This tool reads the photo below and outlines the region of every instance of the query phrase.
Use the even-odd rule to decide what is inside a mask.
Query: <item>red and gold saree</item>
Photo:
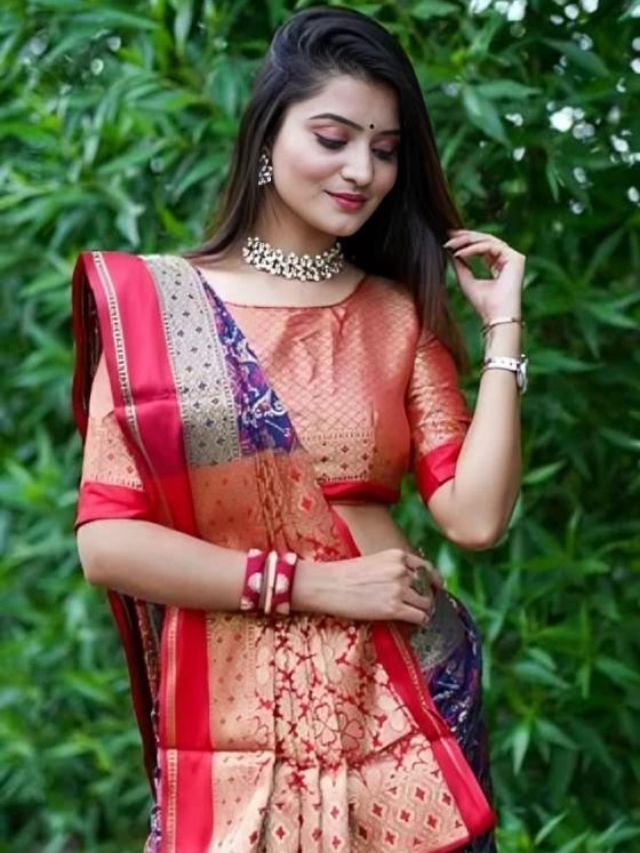
[[[460,744],[435,704],[404,623],[356,622],[323,615],[297,614],[273,621],[240,614],[164,607],[109,591],[110,602],[124,644],[147,767],[155,799],[154,824],[146,849],[170,853],[287,851],[417,851],[431,853],[459,850],[492,827],[495,816]],[[88,252],[80,254],[73,276],[73,315],[77,357],[73,388],[74,414],[86,448],[77,525],[106,517],[143,518],[233,549],[287,549],[319,562],[354,557],[359,552],[346,524],[333,509],[289,413],[236,320],[190,262],[178,256]],[[451,445],[443,448],[440,465],[451,459]]]

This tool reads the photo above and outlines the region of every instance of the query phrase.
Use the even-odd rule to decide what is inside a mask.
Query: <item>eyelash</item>
[[[331,150],[337,150],[347,143],[341,141],[328,139],[317,134],[314,134],[319,144]],[[378,150],[376,152],[379,158],[384,161],[390,161],[394,159],[396,155],[396,150],[390,152]]]

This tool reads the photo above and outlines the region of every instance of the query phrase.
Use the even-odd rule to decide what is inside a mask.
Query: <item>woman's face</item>
[[[306,224],[319,231],[336,236],[347,236],[356,232],[374,212],[396,181],[398,165],[399,123],[395,91],[382,84],[364,82],[348,75],[331,77],[320,94],[291,106],[288,110],[271,152],[273,168],[272,185],[279,202]],[[341,205],[330,193],[361,194],[365,198],[361,205]]]

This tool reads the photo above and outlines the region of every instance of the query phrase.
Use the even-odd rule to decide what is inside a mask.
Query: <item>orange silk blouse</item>
[[[402,475],[413,469],[421,496],[426,502],[440,485],[454,476],[456,463],[472,416],[458,382],[455,364],[448,350],[433,333],[422,331],[412,296],[389,280],[378,276],[365,276],[351,294],[335,305],[310,307],[248,306],[226,301],[226,306],[256,354],[270,384],[287,409],[300,440],[313,459],[318,480],[327,499],[354,502],[394,502],[399,498]],[[81,482],[96,480],[139,490],[143,487],[114,416],[102,357],[94,382]],[[81,489],[76,524],[89,519],[83,510]]]

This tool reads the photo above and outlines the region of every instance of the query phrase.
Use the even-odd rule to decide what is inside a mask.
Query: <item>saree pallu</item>
[[[452,696],[441,695],[443,715],[436,704],[437,685],[457,678],[451,666],[465,668],[465,650],[427,667],[417,659],[408,623],[352,621],[319,614],[299,614],[273,620],[241,614],[163,607],[109,591],[129,666],[133,698],[156,802],[148,851],[245,853],[408,850],[435,853],[464,849],[491,829],[495,818],[480,781],[445,715]],[[80,255],[73,274],[73,313],[77,355],[73,392],[75,417],[81,434],[86,437],[90,388],[100,352],[104,353],[116,418],[144,485],[144,501],[132,494],[130,517],[145,518],[197,537],[206,528],[208,540],[225,548],[290,550],[317,562],[347,559],[360,554],[347,526],[329,504],[287,411],[234,318],[189,262],[177,256],[87,252]],[[88,484],[87,501],[96,503],[94,518],[108,516],[109,495],[97,484]],[[443,593],[437,611],[462,610]],[[473,625],[460,614],[469,642]]]

